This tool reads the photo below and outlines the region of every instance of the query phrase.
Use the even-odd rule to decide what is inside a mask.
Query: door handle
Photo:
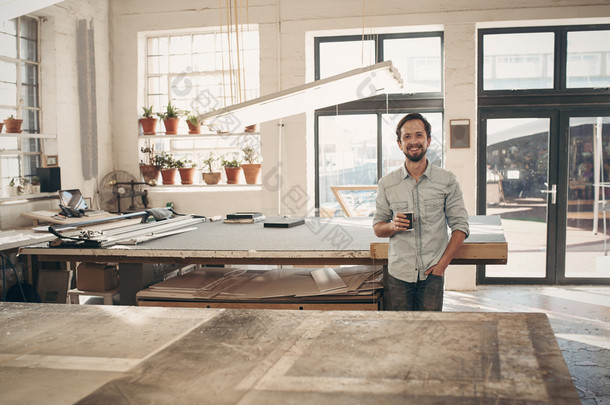
[[[556,184],[552,184],[551,186],[551,190],[539,190],[543,193],[548,194],[552,194],[551,201],[552,204],[556,204],[556,192],[557,194]]]

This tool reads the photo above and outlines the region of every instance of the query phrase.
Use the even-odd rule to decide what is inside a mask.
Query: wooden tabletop
[[[58,261],[75,260],[80,261],[151,262],[239,264],[249,263],[254,264],[383,264],[387,262],[387,254],[383,255],[383,245],[387,245],[387,238],[378,238],[374,235],[371,218],[306,218],[304,225],[291,228],[264,228],[263,223],[245,224],[227,224],[220,222],[206,222],[199,225],[195,231],[162,238],[133,246],[113,246],[109,248],[86,248],[49,247],[45,244],[29,246],[20,249],[20,254],[37,255],[45,260]],[[502,229],[499,216],[474,216],[470,218],[471,234],[453,263],[460,264],[504,264],[507,259],[507,246]]]
[[[157,403],[196,404],[268,404],[283,403],[316,404],[494,403],[581,404],[546,315],[541,313],[444,313],[414,312],[235,310],[0,303],[0,362],[2,402],[58,404],[71,403],[111,404],[120,403],[142,404]]]

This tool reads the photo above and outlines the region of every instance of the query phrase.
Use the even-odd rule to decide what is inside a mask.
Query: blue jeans
[[[444,287],[444,277],[438,276],[431,274],[427,276],[426,280],[419,280],[415,283],[407,282],[397,279],[388,274],[387,281],[387,287],[384,293],[389,293],[390,309],[397,311],[442,311]]]

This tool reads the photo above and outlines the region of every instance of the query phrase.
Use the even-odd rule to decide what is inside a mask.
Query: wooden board
[[[158,308],[0,303],[0,325],[10,325],[10,333],[1,333],[0,391],[4,403],[20,403],[26,394],[30,403],[81,403],[104,404],[127,403],[234,404],[238,403],[261,404],[291,403],[306,404],[406,404],[502,403],[519,404],[581,404],[546,315],[538,313],[433,313],[345,311],[308,311]]]
[[[485,244],[463,244],[451,263],[454,264],[506,264],[508,256],[508,246],[504,243],[489,243]],[[387,260],[389,247],[388,243],[372,243],[370,254],[372,258],[383,260]]]

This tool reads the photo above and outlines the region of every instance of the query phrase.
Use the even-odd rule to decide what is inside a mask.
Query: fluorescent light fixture
[[[222,131],[239,132],[246,126],[294,115],[317,109],[386,93],[402,93],[403,83],[400,74],[390,61],[385,61],[370,66],[356,69],[333,76],[264,96],[231,106],[199,115],[199,119],[213,126]]]

